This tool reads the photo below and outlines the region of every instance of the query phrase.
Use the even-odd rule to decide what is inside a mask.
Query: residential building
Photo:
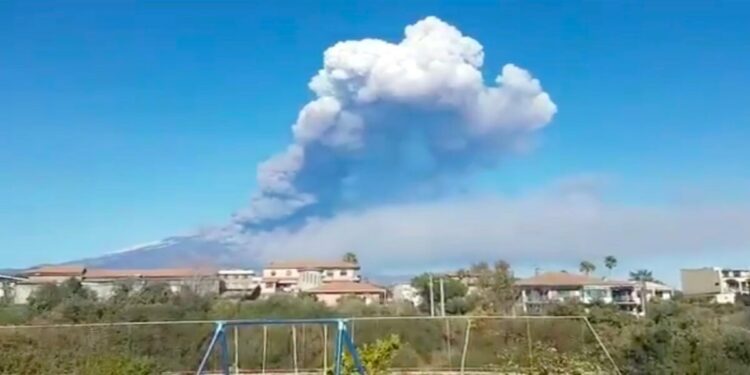
[[[24,281],[24,279],[10,275],[6,275],[0,274],[0,301],[4,302],[7,301],[14,302],[15,291],[16,285],[20,282]]]
[[[646,281],[643,286],[646,291],[647,301],[658,300],[671,300],[674,296],[675,289],[669,286],[656,282]]]
[[[257,276],[253,270],[241,269],[233,269],[229,270],[218,270],[218,277],[222,284],[222,295],[229,296],[245,296],[260,292],[262,280],[261,276]]]
[[[269,294],[281,292],[294,293],[301,291],[307,291],[326,283],[335,282],[349,282],[356,283],[361,280],[359,273],[360,268],[358,264],[339,261],[282,261],[280,262],[272,262],[263,270],[262,281],[262,294]]]
[[[365,282],[351,281],[331,281],[323,283],[316,287],[309,289],[306,292],[314,296],[319,301],[329,306],[336,306],[343,298],[361,298],[366,304],[379,303],[385,302],[386,296],[386,289]]]
[[[151,282],[166,283],[173,292],[178,292],[186,288],[201,294],[219,293],[219,281],[215,271],[206,269],[155,269],[133,270],[91,269],[81,266],[51,266],[49,267],[42,267],[23,272],[20,279],[14,284],[14,303],[23,304],[27,302],[29,296],[42,285],[50,283],[58,284],[72,278],[80,280],[82,285],[94,291],[99,298],[105,299],[111,297],[119,284],[130,283],[135,289]]]
[[[717,303],[734,303],[737,294],[750,294],[750,269],[728,269],[717,267],[705,267],[707,268],[689,269],[681,269],[681,284],[684,295],[690,297],[706,297]]]
[[[13,290],[13,302],[16,304],[26,304],[29,297],[42,285],[49,283],[58,284],[71,278],[82,279],[85,270],[85,266],[44,266],[34,269],[25,271],[16,276],[22,279],[15,284]]]
[[[585,304],[601,303],[618,305],[621,309],[637,314],[640,310],[640,299],[636,284],[628,281],[617,281],[563,272],[546,272],[533,277],[517,281],[515,285],[520,289],[522,310],[526,313],[535,314],[544,313],[550,305],[566,302],[577,302]]]
[[[136,289],[148,283],[163,283],[169,286],[172,292],[176,293],[187,289],[199,294],[218,294],[220,290],[220,282],[216,272],[211,269],[198,269],[177,268],[173,269],[145,269],[123,270],[94,269],[86,270],[82,280],[83,285],[95,291],[100,298],[110,298],[117,285],[123,283],[131,283]]]
[[[71,278],[81,279],[86,271],[86,267],[78,265],[73,266],[45,266],[25,271],[19,275],[23,277],[30,283],[49,283],[47,282],[59,283]]]
[[[392,297],[394,301],[399,302],[407,302],[415,306],[419,306],[422,302],[422,298],[419,293],[418,289],[408,283],[404,283],[402,284],[398,284],[392,287]]]

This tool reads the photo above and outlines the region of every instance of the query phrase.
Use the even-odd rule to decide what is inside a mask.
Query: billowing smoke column
[[[476,40],[462,35],[456,28],[434,17],[428,17],[405,28],[405,39],[396,44],[376,39],[339,42],[325,52],[323,67],[308,85],[317,97],[303,107],[292,129],[294,140],[284,151],[261,164],[257,173],[259,190],[246,210],[236,215],[234,223],[246,228],[268,228],[314,217],[326,217],[337,210],[382,202],[437,194],[456,185],[457,178],[472,171],[493,166],[506,153],[523,144],[529,135],[549,123],[557,109],[538,81],[525,70],[511,64],[504,66],[492,85],[485,85],[481,72],[484,57],[483,48]]]

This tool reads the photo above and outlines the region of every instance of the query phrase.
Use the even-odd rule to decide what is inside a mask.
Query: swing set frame
[[[366,375],[366,373],[355,344],[349,331],[349,319],[336,318],[328,319],[271,319],[214,321],[215,327],[211,339],[202,359],[196,374],[201,375],[205,374],[206,368],[212,353],[216,350],[220,351],[219,361],[220,361],[222,374],[230,375],[230,357],[227,333],[227,329],[245,326],[293,325],[312,325],[335,326],[337,331],[336,336],[333,369],[334,375],[341,375],[344,350],[348,351],[359,374]]]

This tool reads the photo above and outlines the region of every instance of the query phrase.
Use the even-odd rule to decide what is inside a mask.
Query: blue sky
[[[0,247],[4,255],[0,268],[81,258],[223,222],[248,202],[255,184],[255,165],[288,144],[298,111],[312,96],[306,84],[321,66],[323,50],[339,41],[372,37],[398,42],[405,26],[429,15],[437,16],[483,44],[485,52],[484,74],[490,80],[505,63],[514,63],[534,73],[559,107],[553,122],[542,133],[536,151],[508,160],[498,170],[477,176],[472,185],[478,190],[518,195],[572,175],[600,175],[613,179],[605,199],[622,204],[657,206],[687,200],[718,204],[745,204],[750,196],[750,109],[746,87],[750,86],[750,4],[723,1],[709,7],[703,2],[565,2],[565,6],[526,2],[327,2],[317,7],[311,2],[193,3],[81,2],[47,4],[11,1],[0,4],[0,183]],[[725,260],[716,254],[694,254],[680,265],[698,265]]]

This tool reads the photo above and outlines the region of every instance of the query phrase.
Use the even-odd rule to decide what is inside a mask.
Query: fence
[[[539,364],[563,366],[565,361],[584,360],[589,364],[588,372],[619,374],[619,370],[586,317],[506,317],[498,316],[420,317],[368,317],[347,319],[349,332],[358,347],[394,335],[399,336],[400,346],[391,362],[391,373],[528,373]],[[54,373],[97,374],[114,371],[108,369],[116,367],[144,368],[148,371],[174,374],[195,373],[214,333],[215,321],[175,321],[166,322],[104,323],[72,325],[0,326],[0,373],[23,374]],[[297,321],[291,324],[232,326],[226,330],[231,374],[308,373],[325,374],[330,371],[334,360],[336,329],[330,326]],[[209,355],[206,368],[219,374],[223,370],[217,355]]]

